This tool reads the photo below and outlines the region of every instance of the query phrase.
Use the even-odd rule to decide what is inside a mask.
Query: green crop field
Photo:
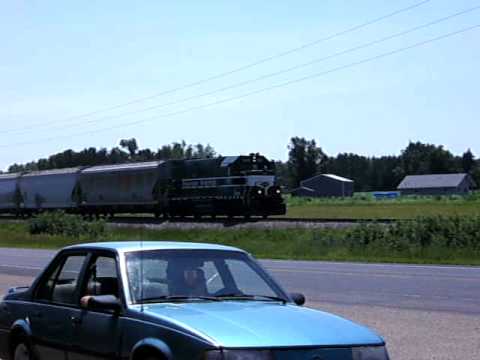
[[[359,194],[352,198],[326,199],[320,199],[298,198],[286,197],[287,205],[287,217],[302,218],[341,218],[364,219],[383,219],[387,218],[396,219],[410,219],[419,216],[480,216],[480,194],[478,192],[466,197],[455,196],[441,197],[402,197],[397,199],[385,200],[375,200],[370,194]]]

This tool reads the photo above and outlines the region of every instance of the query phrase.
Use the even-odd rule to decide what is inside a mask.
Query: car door
[[[108,311],[102,310],[80,309],[75,315],[77,322],[74,327],[73,332],[73,347],[68,359],[77,360],[117,359],[120,348],[120,343],[122,335],[120,325],[120,315]],[[86,270],[84,283],[82,284],[81,296],[100,295],[114,295],[121,300],[120,282],[117,261],[113,254],[98,253],[93,255]]]
[[[87,259],[87,253],[66,253],[58,258],[40,281],[34,293],[34,301],[30,309],[28,316],[32,332],[32,339],[34,346],[34,350],[39,360],[54,360],[67,359],[67,354],[71,345],[73,333],[72,322],[72,317],[75,310],[79,305],[78,299],[80,278]]]

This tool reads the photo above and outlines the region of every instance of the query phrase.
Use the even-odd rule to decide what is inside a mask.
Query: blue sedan
[[[0,358],[15,360],[78,360],[109,359],[156,360],[389,360],[383,339],[369,329],[337,316],[303,307],[305,300],[301,294],[288,294],[248,253],[236,248],[210,244],[163,242],[119,242],[76,245],[62,249],[29,288],[12,288],[0,304]]]

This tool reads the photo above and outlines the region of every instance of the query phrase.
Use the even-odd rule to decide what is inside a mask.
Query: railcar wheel
[[[26,344],[22,342],[15,347],[14,356],[14,360],[32,360],[32,358],[30,350],[27,344]]]

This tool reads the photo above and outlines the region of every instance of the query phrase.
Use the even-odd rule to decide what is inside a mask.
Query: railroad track
[[[348,218],[303,218],[281,217],[268,217],[270,218],[254,217],[247,218],[237,217],[232,218],[224,217],[207,217],[197,218],[191,217],[162,219],[158,219],[152,216],[133,216],[116,216],[112,218],[106,218],[107,222],[113,224],[151,225],[172,224],[180,224],[184,223],[193,224],[221,224],[226,226],[230,226],[246,224],[277,223],[281,223],[300,224],[304,223],[317,224],[356,224],[367,223],[390,224],[399,220],[388,218],[372,218],[368,219]],[[13,216],[5,215],[1,215],[0,220],[10,220],[23,221],[24,219]]]
[[[231,225],[240,224],[272,222],[285,223],[356,223],[379,223],[386,224],[395,222],[395,219],[360,219],[338,218],[301,218],[279,217],[260,218],[252,217],[247,219],[239,217],[235,218],[220,217],[214,218],[209,217],[199,218],[190,217],[169,219],[156,219],[152,217],[133,217],[121,216],[107,220],[112,223],[152,224],[173,223],[198,223],[233,224]]]

